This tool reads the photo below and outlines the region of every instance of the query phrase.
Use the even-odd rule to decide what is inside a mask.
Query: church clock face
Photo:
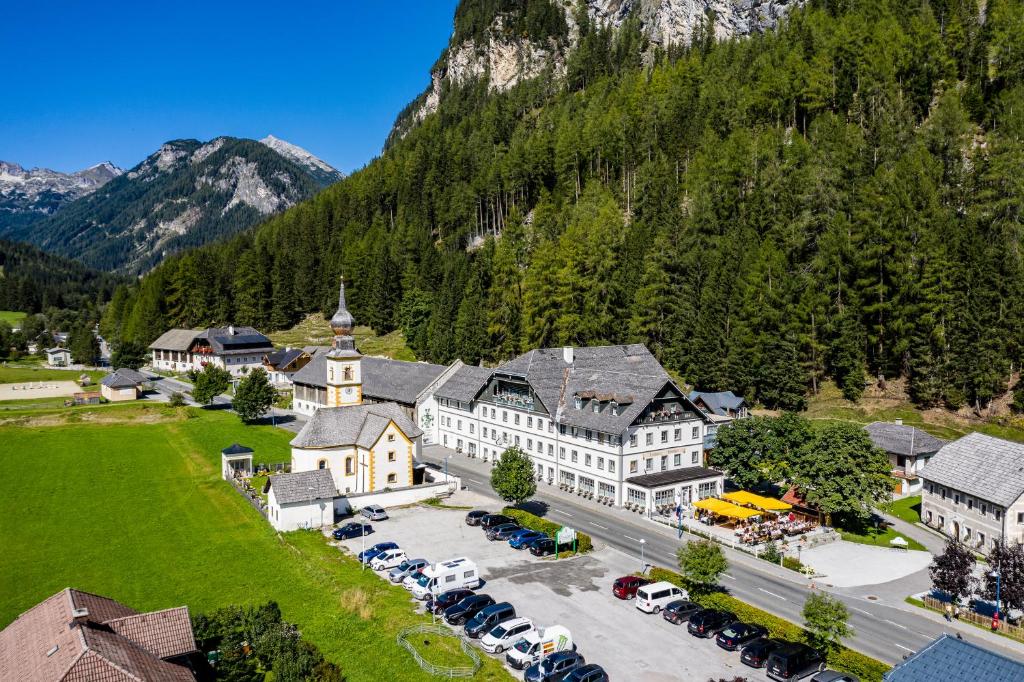
[[[344,389],[344,393],[347,395],[351,395],[353,392],[353,388],[351,387],[347,387]]]

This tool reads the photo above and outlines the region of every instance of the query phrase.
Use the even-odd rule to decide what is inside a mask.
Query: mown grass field
[[[415,361],[415,356],[406,344],[404,336],[400,329],[378,337],[370,327],[358,326],[352,331],[357,347],[364,355],[382,356],[400,360]],[[299,347],[307,345],[330,345],[334,336],[328,323],[321,315],[313,313],[290,329],[271,333],[267,335],[276,346],[284,346]]]
[[[69,411],[25,409],[17,418],[0,415],[0,463],[5,471],[0,483],[0,603],[0,628],[43,598],[69,585],[110,596],[139,609],[158,609],[186,603],[194,614],[232,604],[277,600],[286,619],[293,622],[334,661],[342,665],[348,680],[428,680],[394,638],[401,628],[427,619],[415,614],[406,591],[388,585],[328,544],[318,532],[278,534],[218,475],[220,450],[235,441],[254,447],[256,461],[269,463],[288,460],[290,432],[263,426],[243,426],[232,413],[131,405]],[[488,659],[474,680],[510,680],[498,662]]]
[[[89,374],[95,384],[105,376],[107,372],[91,370],[83,372],[76,370],[54,369],[39,365],[23,362],[0,363],[0,383],[19,383],[54,380],[63,381],[76,381],[82,373]]]
[[[920,512],[921,508],[921,496],[917,495],[900,499],[883,506],[883,510],[892,515],[900,519],[909,523],[919,523],[921,520]]]
[[[28,315],[26,313],[17,311],[8,311],[0,310],[0,322],[5,322],[11,326],[15,326]]]

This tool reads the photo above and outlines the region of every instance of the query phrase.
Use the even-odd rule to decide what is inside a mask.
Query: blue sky
[[[347,173],[377,156],[397,113],[429,83],[429,69],[448,42],[456,0],[342,0],[242,1],[234,0],[79,1],[11,0],[0,3],[0,43],[3,47],[5,66],[0,88],[0,160],[70,172],[107,160],[128,169],[167,140],[181,138],[209,139],[221,135],[260,138],[269,133],[303,147]]]

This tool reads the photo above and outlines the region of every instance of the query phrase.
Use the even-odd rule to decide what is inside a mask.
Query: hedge
[[[541,532],[553,538],[562,526],[557,523],[549,521],[529,512],[511,507],[505,507],[502,513],[512,518],[523,527]],[[577,552],[581,553],[590,552],[593,548],[592,537],[577,530]]]
[[[673,571],[656,567],[651,569],[647,577],[656,581],[667,581],[687,589],[694,601],[704,607],[726,610],[735,614],[741,621],[763,626],[768,629],[770,636],[792,641],[808,641],[809,635],[803,628],[785,619],[775,616],[725,593],[718,592],[702,596],[683,575]],[[836,650],[829,653],[827,662],[831,668],[855,675],[863,682],[881,682],[883,674],[891,668],[885,664],[840,644]]]

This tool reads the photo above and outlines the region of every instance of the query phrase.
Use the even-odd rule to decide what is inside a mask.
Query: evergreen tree
[[[89,325],[80,325],[72,329],[68,338],[68,349],[71,353],[73,362],[85,365],[95,365],[99,357],[100,348],[98,340]],[[9,347],[11,342],[9,336],[5,344]]]

